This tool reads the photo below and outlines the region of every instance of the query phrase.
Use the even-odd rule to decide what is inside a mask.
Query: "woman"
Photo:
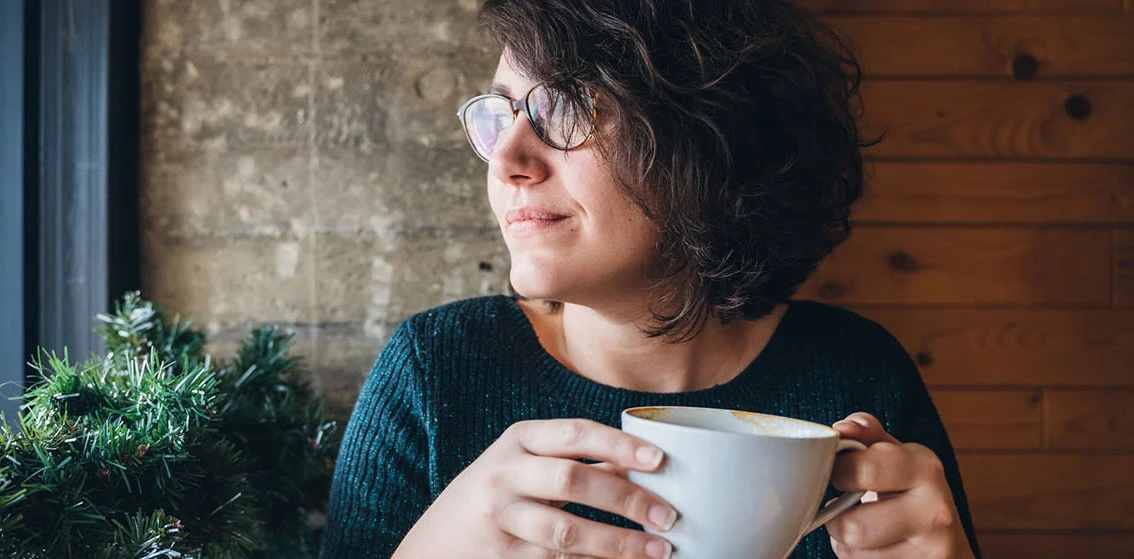
[[[659,450],[616,429],[620,409],[642,405],[691,405],[766,412],[822,422],[871,448],[840,456],[832,483],[837,489],[869,491],[867,501],[801,541],[795,557],[974,557],[976,546],[963,489],[947,435],[911,359],[882,327],[845,310],[790,298],[822,258],[849,235],[848,210],[862,190],[861,138],[856,125],[858,66],[828,27],[783,0],[486,0],[480,21],[504,46],[491,93],[471,99],[459,113],[474,152],[488,163],[488,198],[512,257],[511,282],[519,297],[486,297],[457,302],[412,317],[398,328],[369,375],[348,426],[335,474],[323,558],[662,558],[673,552],[667,540],[638,528],[671,528],[676,510],[627,480],[627,470],[655,470],[663,458]]]

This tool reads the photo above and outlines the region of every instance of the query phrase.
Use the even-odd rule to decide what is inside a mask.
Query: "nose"
[[[546,180],[549,170],[546,159],[549,148],[537,135],[525,115],[520,112],[511,126],[501,132],[489,163],[489,173],[502,183],[517,187],[533,186]]]

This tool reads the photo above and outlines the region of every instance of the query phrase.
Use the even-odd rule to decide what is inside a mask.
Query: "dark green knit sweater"
[[[889,432],[903,442],[918,442],[934,450],[942,460],[961,516],[975,550],[975,539],[955,457],[943,426],[914,364],[899,343],[880,326],[846,310],[813,302],[793,301],[764,351],[738,376],[727,383],[699,391],[666,394],[638,392],[602,385],[572,372],[545,352],[521,308],[508,296],[463,300],[416,315],[399,326],[378,358],[362,390],[347,427],[335,473],[321,559],[389,558],[417,519],[449,483],[515,422],[532,419],[587,418],[618,428],[621,409],[645,405],[677,405],[728,408],[790,416],[829,425],[856,411],[867,411],[878,417]],[[826,531],[821,529],[802,540],[793,558],[834,558]],[[640,528],[620,517],[570,504],[566,510],[612,524]]]

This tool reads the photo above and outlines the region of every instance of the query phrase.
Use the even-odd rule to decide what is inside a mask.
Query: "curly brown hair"
[[[612,169],[618,185],[659,227],[656,325],[648,333],[678,342],[697,334],[711,316],[723,321],[762,318],[795,293],[821,260],[850,235],[850,209],[863,190],[862,148],[870,144],[859,132],[861,70],[846,41],[814,15],[787,0],[486,0],[480,12],[480,22],[508,52],[520,72],[563,93],[577,110],[585,110],[591,94],[599,97],[600,122],[594,142]]]

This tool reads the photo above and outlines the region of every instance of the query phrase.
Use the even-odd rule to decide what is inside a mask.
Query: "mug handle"
[[[813,531],[859,503],[865,492],[851,492],[845,493],[817,512],[815,517],[805,532],[805,535]],[[847,451],[859,451],[868,449],[865,445],[858,441],[850,439],[840,439],[835,454]]]

